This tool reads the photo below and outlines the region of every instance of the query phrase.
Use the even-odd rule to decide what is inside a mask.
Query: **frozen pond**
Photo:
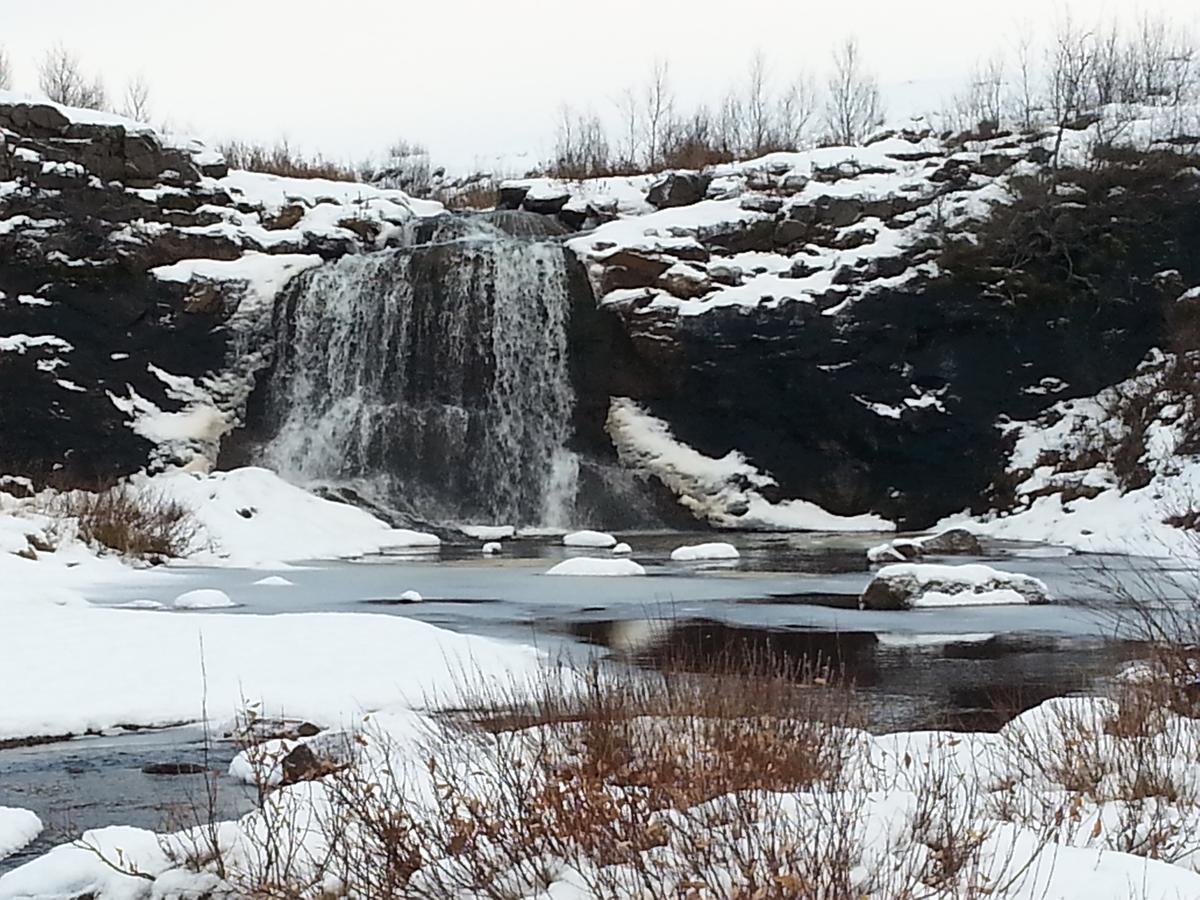
[[[1132,558],[1080,556],[1045,547],[992,545],[985,563],[1044,579],[1061,603],[1042,607],[980,607],[900,612],[859,612],[856,598],[872,577],[864,554],[881,536],[726,535],[743,553],[733,562],[679,563],[669,560],[672,549],[713,535],[621,534],[647,572],[645,577],[548,577],[545,570],[571,555],[609,556],[607,551],[568,550],[551,536],[506,542],[504,556],[484,558],[477,543],[444,546],[435,554],[299,565],[269,572],[260,570],[169,568],[125,584],[98,587],[90,600],[106,606],[151,601],[169,606],[177,595],[199,588],[220,588],[238,605],[221,613],[268,615],[317,611],[411,616],[449,629],[536,644],[553,653],[600,654],[643,665],[678,664],[702,670],[705,662],[725,654],[766,650],[791,657],[818,656],[843,670],[859,685],[877,728],[994,727],[1005,716],[1054,695],[1088,688],[1136,650],[1113,639],[1114,584],[1138,594],[1147,579],[1162,578],[1157,564]],[[144,765],[203,760],[199,728],[82,738],[59,744],[0,750],[0,804],[32,808],[51,824],[70,830],[115,823],[161,827],[164,802],[186,809],[206,790],[204,776],[147,776]],[[207,762],[216,775],[222,811],[234,816],[250,802],[245,791],[222,775],[234,748],[217,741]],[[27,852],[0,864],[0,870],[46,848],[53,831]],[[271,573],[293,582],[285,587],[254,584]],[[403,602],[408,591],[420,592],[423,603]],[[146,616],[183,614],[148,608]]]

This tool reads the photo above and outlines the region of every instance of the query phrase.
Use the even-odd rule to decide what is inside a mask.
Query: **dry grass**
[[[126,484],[119,484],[97,492],[75,490],[54,495],[43,510],[56,518],[75,521],[79,538],[87,543],[105,548],[130,558],[150,560],[185,556],[193,546],[198,530],[191,511],[186,506],[151,489],[139,488]]]
[[[337,181],[357,182],[361,180],[360,173],[356,167],[326,158],[320,154],[307,156],[293,149],[285,139],[272,146],[245,141],[229,141],[217,147],[231,169],[243,170],[287,177],[306,178],[319,178]]]

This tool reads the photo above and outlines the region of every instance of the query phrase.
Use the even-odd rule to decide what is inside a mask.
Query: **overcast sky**
[[[1129,5],[1092,0],[987,0],[850,0],[843,2],[796,0],[543,0],[320,0],[0,0],[0,39],[13,59],[17,90],[37,95],[36,60],[56,40],[79,52],[88,68],[102,72],[115,96],[127,78],[141,71],[151,81],[154,117],[213,140],[237,137],[271,141],[286,135],[293,143],[340,158],[361,158],[400,136],[426,143],[435,158],[459,167],[491,166],[498,153],[520,168],[513,155],[523,151],[531,162],[549,155],[557,110],[563,101],[607,113],[622,87],[643,80],[655,57],[668,60],[680,100],[719,99],[730,82],[741,77],[754,51],[762,49],[780,79],[803,69],[822,79],[833,45],[854,33],[867,61],[879,74],[891,111],[939,107],[979,58],[1010,45],[1022,22],[1046,30],[1066,9],[1087,20],[1108,12],[1130,16]],[[1200,1],[1152,0],[1142,8],[1170,15],[1194,29],[1200,24]]]

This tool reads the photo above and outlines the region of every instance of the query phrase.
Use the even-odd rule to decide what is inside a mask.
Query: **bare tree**
[[[1031,25],[1025,21],[1019,28],[1015,45],[1016,81],[1009,103],[1013,110],[1013,115],[1027,133],[1033,130],[1036,103],[1036,93],[1033,56],[1033,35]]]
[[[606,175],[613,169],[608,139],[603,124],[597,115],[591,112],[578,113],[565,104],[561,107],[555,145],[555,159],[552,168],[554,174],[560,178],[581,179]]]
[[[151,117],[150,94],[150,86],[144,75],[140,73],[127,82],[121,111],[122,115],[139,122],[148,122]]]
[[[66,106],[99,109],[106,106],[106,92],[102,80],[98,75],[90,80],[84,75],[77,55],[59,43],[47,50],[39,64],[39,86],[49,99]]]
[[[636,91],[631,87],[626,87],[614,102],[619,114],[621,123],[621,141],[618,151],[622,165],[635,166],[641,150],[641,136],[643,131],[640,108]]]
[[[11,90],[12,86],[12,75],[11,62],[8,54],[4,46],[0,44],[0,90]]]
[[[835,49],[833,56],[833,70],[828,81],[828,96],[826,106],[826,124],[834,141],[841,144],[857,144],[865,138],[870,129],[878,125],[882,119],[882,107],[877,78],[864,68],[856,39],[851,37]]]
[[[747,129],[747,149],[754,155],[760,155],[772,142],[772,115],[768,69],[765,55],[759,49],[752,58],[745,87],[743,106]]]
[[[646,162],[649,169],[655,168],[661,160],[663,134],[674,116],[674,95],[670,80],[669,65],[665,60],[658,59],[654,62],[649,80],[645,88],[644,115]]]
[[[1080,117],[1086,108],[1089,97],[1089,85],[1092,79],[1096,48],[1090,32],[1081,30],[1068,15],[1061,23],[1048,51],[1047,63],[1049,104],[1057,130],[1055,144],[1052,156],[1053,164],[1057,165],[1065,130],[1069,125]]]
[[[806,132],[816,109],[817,101],[816,90],[810,75],[802,74],[786,88],[778,98],[776,111],[778,139],[780,145],[790,149],[796,149],[803,143]]]

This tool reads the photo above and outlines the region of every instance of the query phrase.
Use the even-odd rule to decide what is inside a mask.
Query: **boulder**
[[[275,214],[262,217],[262,226],[268,230],[286,230],[295,227],[304,217],[307,211],[303,204],[296,203],[285,206]]]
[[[693,172],[672,172],[666,174],[653,183],[647,195],[647,202],[658,210],[691,205],[704,199],[711,180],[711,176]]]
[[[529,186],[509,185],[502,185],[499,190],[499,199],[496,208],[502,210],[515,210],[520,209],[524,200],[529,191]]]
[[[571,198],[569,193],[564,190],[560,192],[552,191],[539,192],[535,194],[531,191],[527,193],[521,205],[524,210],[534,213],[557,216],[564,208]]]
[[[603,294],[619,289],[646,287],[653,285],[671,266],[671,262],[634,250],[622,250],[603,259],[604,272],[602,278]]]
[[[327,732],[308,739],[292,748],[280,762],[281,784],[288,785],[319,779],[349,765],[354,759],[355,738],[344,732]]]
[[[906,563],[886,566],[879,571],[860,597],[860,608],[866,610],[895,610],[986,605],[1033,605],[1051,603],[1051,594],[1044,582],[1030,576],[1000,571],[983,565],[952,566]]]
[[[966,529],[958,528],[953,528],[933,536],[920,539],[917,542],[922,553],[937,555],[970,555],[977,556],[982,555],[983,549],[977,537]]]
[[[943,556],[954,555],[982,556],[983,549],[977,537],[967,530],[960,528],[953,528],[935,535],[912,539],[900,538],[869,549],[866,553],[870,562],[878,563],[915,560],[927,555]]]

